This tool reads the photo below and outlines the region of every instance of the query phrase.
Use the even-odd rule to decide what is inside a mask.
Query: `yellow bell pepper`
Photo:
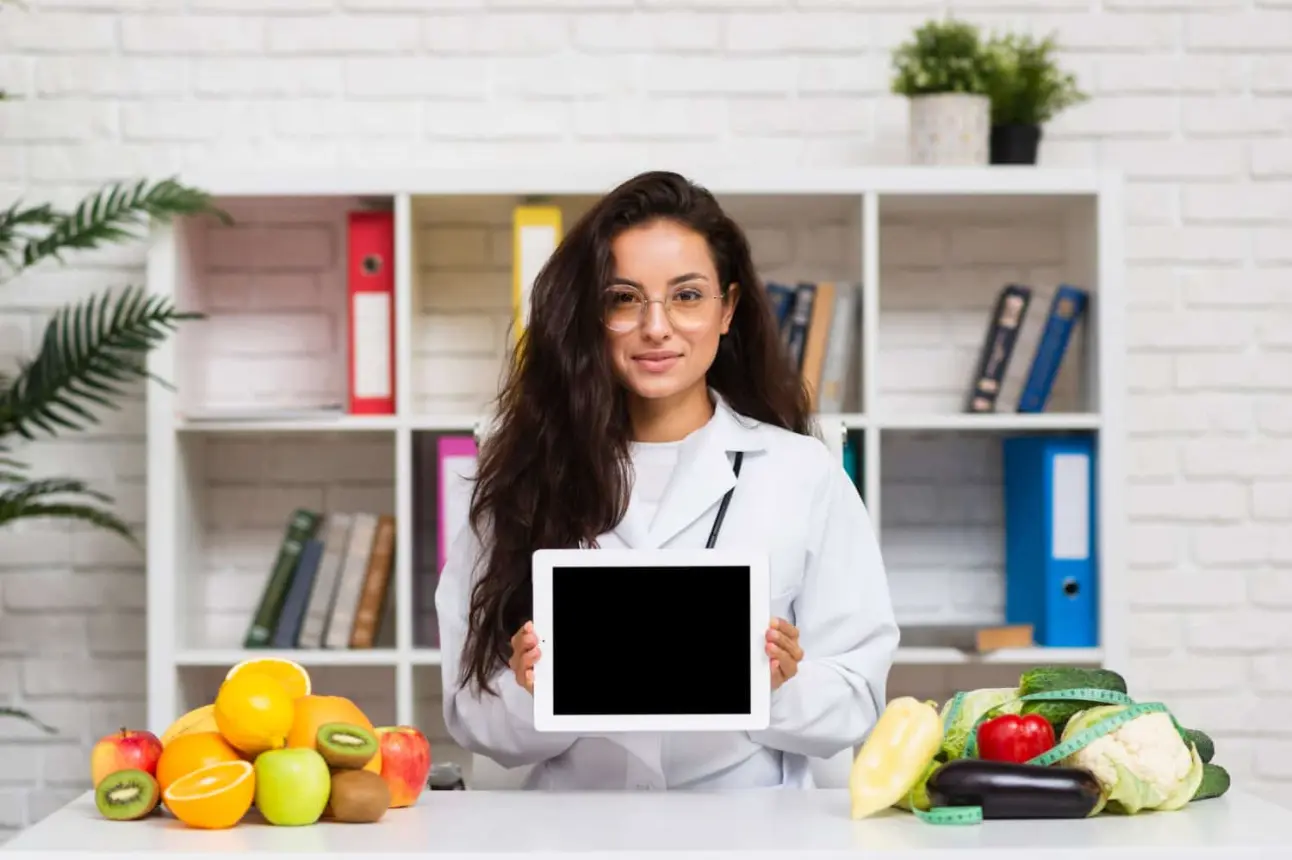
[[[852,764],[849,782],[852,819],[860,819],[892,806],[907,795],[921,776],[940,747],[943,738],[942,724],[937,711],[931,704],[911,697],[899,697],[889,702]]]

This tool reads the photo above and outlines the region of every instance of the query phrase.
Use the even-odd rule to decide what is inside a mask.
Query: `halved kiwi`
[[[378,821],[390,806],[391,798],[389,788],[382,777],[370,771],[350,769],[335,771],[332,776],[330,797],[325,812],[326,816],[340,822],[359,823],[370,823]]]
[[[159,805],[161,793],[158,783],[152,775],[140,769],[125,769],[108,774],[95,788],[96,807],[104,817],[113,820],[136,820],[148,816]]]
[[[379,741],[373,732],[360,725],[341,722],[330,722],[320,726],[316,735],[316,748],[330,767],[338,769],[359,769],[364,767],[379,751]]]

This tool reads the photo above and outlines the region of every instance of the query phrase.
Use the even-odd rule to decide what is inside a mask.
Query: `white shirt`
[[[651,739],[658,742],[658,759],[651,762],[660,769],[664,788],[697,787],[713,788],[728,787],[773,786],[780,783],[782,766],[779,752],[754,743],[743,733],[667,733]],[[653,526],[657,510],[673,477],[683,441],[669,442],[633,442],[630,449],[634,472],[630,504],[647,528]],[[644,756],[654,752],[643,736],[634,740]]]
[[[641,513],[644,523],[652,524],[659,504],[664,495],[675,468],[681,448],[681,441],[671,442],[633,442],[630,447],[634,476],[630,504]]]
[[[886,680],[899,641],[880,549],[860,495],[841,465],[821,440],[741,417],[717,396],[714,418],[675,447],[638,446],[633,457],[643,467],[624,519],[596,541],[603,548],[703,548],[723,493],[736,486],[718,542],[767,552],[773,614],[796,624],[805,655],[795,676],[771,694],[770,727],[758,732],[595,735],[537,732],[533,727],[533,699],[502,666],[494,676],[498,696],[482,695],[457,685],[469,598],[482,547],[471,528],[461,529],[451,547],[434,596],[440,629],[444,719],[448,733],[459,745],[506,768],[527,768],[525,787],[559,790],[585,789],[812,787],[818,765],[848,761],[877,719],[886,701]],[[746,452],[738,483],[730,463],[733,451]]]

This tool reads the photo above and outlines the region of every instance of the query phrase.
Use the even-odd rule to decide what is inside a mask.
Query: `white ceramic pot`
[[[939,93],[915,96],[909,99],[909,142],[911,163],[918,165],[945,165],[968,166],[987,165],[989,161],[990,117],[990,99],[984,95],[960,93]]]

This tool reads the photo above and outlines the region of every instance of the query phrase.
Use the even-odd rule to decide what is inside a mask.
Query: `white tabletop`
[[[223,831],[192,831],[165,814],[134,822],[106,821],[97,814],[89,792],[4,844],[5,860],[65,860],[73,856],[138,860],[141,855],[184,854],[238,855],[255,860],[289,852],[298,858],[405,854],[476,860],[577,858],[703,860],[882,858],[1026,858],[1030,860],[1142,858],[1292,858],[1292,811],[1235,791],[1173,812],[1077,820],[993,821],[961,826],[933,826],[897,810],[859,821],[850,821],[845,790],[774,790],[723,794],[614,792],[588,794],[494,791],[441,791],[424,793],[415,807],[392,810],[377,824],[322,823],[304,827],[274,827],[263,824],[254,811],[235,828]]]

